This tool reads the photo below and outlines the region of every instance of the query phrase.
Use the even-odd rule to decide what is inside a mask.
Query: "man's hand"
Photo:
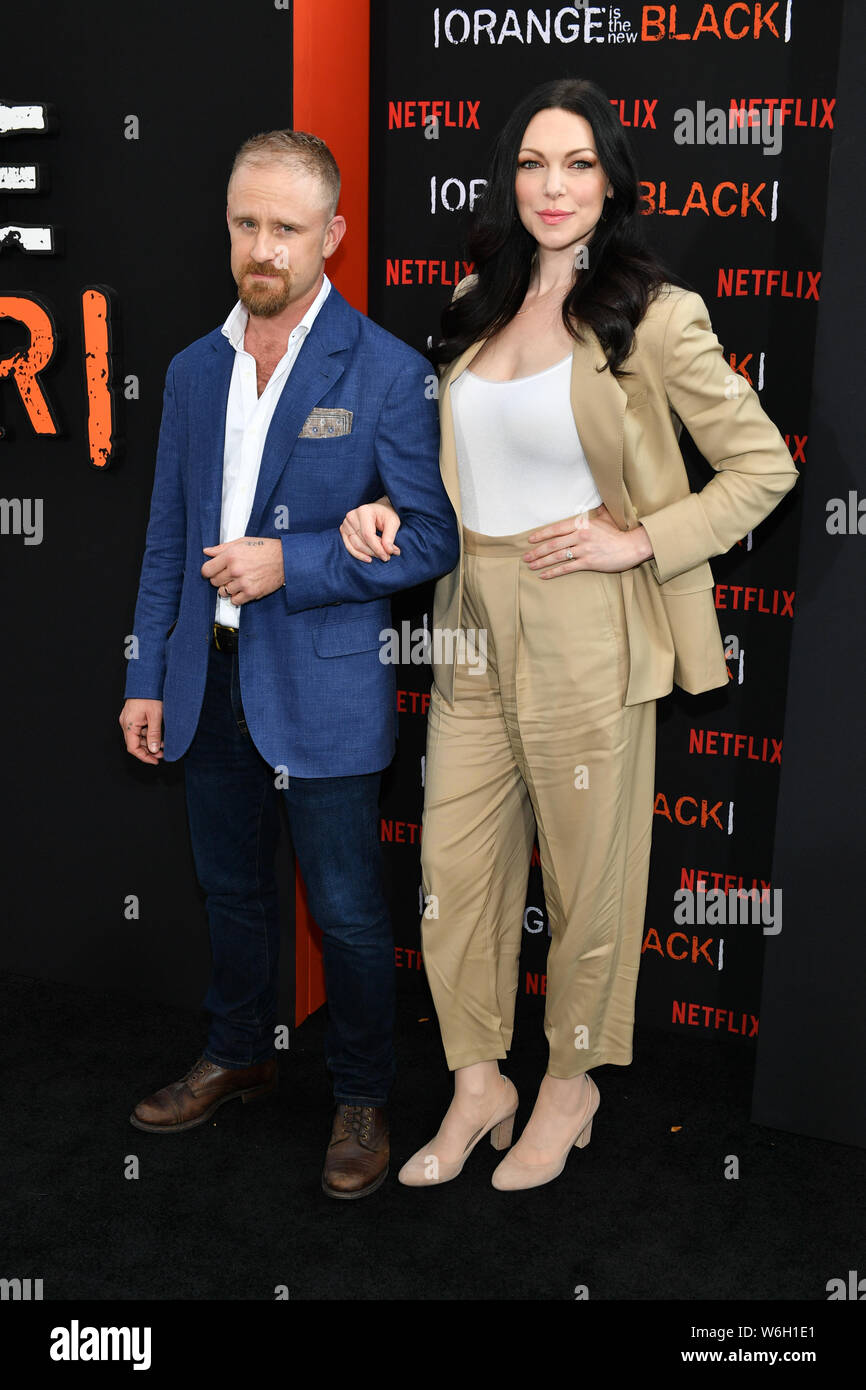
[[[369,564],[374,557],[387,562],[391,554],[400,555],[400,549],[394,543],[394,537],[401,524],[400,518],[394,509],[381,501],[363,505],[349,512],[340,527],[340,533],[347,551],[354,557]],[[378,534],[381,530],[381,540]]]
[[[163,741],[162,737],[163,709],[163,701],[136,698],[127,700],[119,717],[119,721],[122,728],[127,750],[131,755],[144,762],[154,764],[163,759]]]
[[[528,538],[534,547],[521,558],[545,580],[572,572],[586,569],[607,572],[621,572],[642,563],[654,554],[647,530],[641,525],[625,532],[618,528],[606,508],[602,506],[594,517],[584,514],[573,519],[534,530]],[[573,557],[568,559],[568,549]]]
[[[204,548],[204,554],[214,557],[202,565],[201,573],[218,591],[220,597],[229,598],[237,606],[259,599],[283,586],[285,581],[282,545],[280,539],[270,538],[243,537],[232,541]]]

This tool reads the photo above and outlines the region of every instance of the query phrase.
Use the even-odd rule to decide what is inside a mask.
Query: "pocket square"
[[[350,434],[352,429],[353,412],[349,409],[328,407],[313,411],[307,418],[299,434],[299,438],[310,439],[331,438]]]

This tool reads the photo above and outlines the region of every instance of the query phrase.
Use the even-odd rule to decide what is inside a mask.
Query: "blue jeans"
[[[196,734],[185,758],[187,808],[196,872],[206,895],[213,961],[210,985],[203,1005],[212,1016],[205,1057],[220,1066],[241,1068],[274,1056],[280,927],[274,862],[280,830],[279,797],[285,801],[295,854],[305,882],[310,909],[323,935],[323,958],[329,1013],[326,1054],[337,1102],[384,1106],[394,1075],[394,955],[392,930],[382,884],[378,802],[381,773],[329,778],[289,778],[289,787],[277,790],[275,772],[258,753],[247,730],[241,702],[237,655],[211,647],[206,691]]]

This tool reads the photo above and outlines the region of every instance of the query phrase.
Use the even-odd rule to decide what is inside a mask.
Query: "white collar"
[[[245,333],[249,318],[248,309],[238,300],[220,329],[222,333],[236,351],[243,349]],[[327,275],[324,275],[320,290],[304,316],[290,336],[289,341],[298,336],[305,337],[310,330],[332,287]]]

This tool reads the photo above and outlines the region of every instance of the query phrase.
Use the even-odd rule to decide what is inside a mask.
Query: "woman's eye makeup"
[[[590,168],[595,167],[595,160],[580,158],[571,161],[568,167],[583,167]],[[542,167],[541,162],[532,158],[529,158],[518,161],[518,169],[527,169],[535,167]]]

